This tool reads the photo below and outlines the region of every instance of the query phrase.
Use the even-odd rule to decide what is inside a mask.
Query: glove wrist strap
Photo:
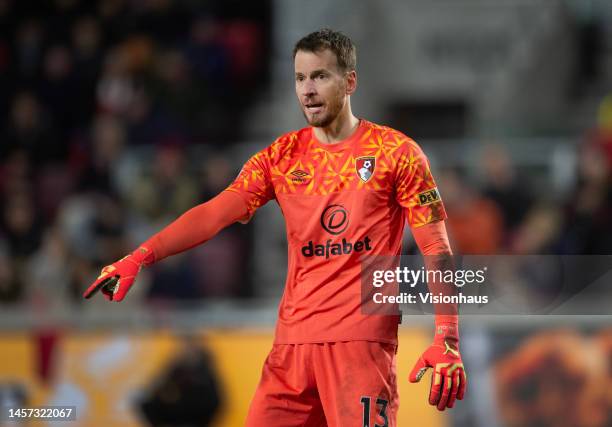
[[[443,341],[447,339],[453,340],[457,342],[459,341],[458,323],[458,316],[444,315],[437,315],[435,321],[435,330],[434,341]]]
[[[137,249],[132,253],[132,257],[139,266],[146,266],[151,264],[155,262],[155,256],[152,250],[144,244]]]

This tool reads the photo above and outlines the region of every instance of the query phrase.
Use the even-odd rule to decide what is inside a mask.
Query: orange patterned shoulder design
[[[250,158],[236,179],[226,190],[237,192],[245,199],[250,217],[257,208],[280,195],[327,196],[345,191],[366,191],[387,192],[395,197],[398,204],[408,210],[408,219],[412,226],[433,221],[444,216],[441,204],[427,160],[421,149],[414,141],[397,130],[362,120],[358,129],[350,138],[339,143],[326,145],[316,140],[312,128],[306,128],[284,134],[273,143]],[[420,202],[421,198],[426,198],[426,205]]]

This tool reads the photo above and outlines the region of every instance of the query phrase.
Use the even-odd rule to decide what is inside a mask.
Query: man
[[[398,403],[395,374],[398,316],[365,315],[361,313],[360,260],[361,255],[400,255],[405,220],[409,223],[423,254],[450,255],[450,249],[443,220],[446,216],[425,156],[416,143],[399,132],[355,117],[351,110],[350,98],[357,86],[355,46],[343,33],[325,29],[308,35],[296,43],[294,55],[296,93],[309,127],[283,135],[248,161],[236,179],[227,189],[211,200],[190,210],[121,261],[104,268],[99,278],[84,294],[89,298],[100,288],[108,299],[121,302],[141,267],[205,242],[234,221],[247,222],[258,208],[275,198],[285,216],[289,246],[289,263],[286,287],[280,305],[274,345],[264,365],[261,378],[246,421],[246,426],[395,426]],[[409,381],[418,382],[428,367],[434,367],[429,402],[440,410],[453,406],[456,399],[462,399],[466,383],[458,347],[457,316],[455,312],[436,315],[436,333],[433,344],[423,354],[412,371]]]

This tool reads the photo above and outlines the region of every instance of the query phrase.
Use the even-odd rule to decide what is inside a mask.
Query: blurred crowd
[[[452,245],[459,254],[514,254],[518,255],[541,254],[582,254],[603,255],[612,253],[612,225],[609,220],[612,213],[612,126],[599,128],[586,135],[569,159],[572,178],[567,188],[562,191],[555,191],[549,179],[548,188],[543,191],[535,182],[537,178],[528,172],[522,171],[512,161],[506,147],[496,144],[483,144],[478,163],[479,171],[467,171],[459,167],[442,170],[437,179],[449,217],[448,224]],[[607,119],[612,122],[612,115]]]
[[[0,302],[79,300],[83,285],[95,277],[100,265],[116,260],[143,238],[183,212],[221,190],[236,173],[220,149],[240,139],[243,116],[256,94],[265,88],[268,64],[270,4],[266,1],[249,4],[234,1],[106,0],[93,1],[59,0],[34,4],[12,0],[0,0],[0,110],[3,120],[0,131]],[[171,262],[149,276],[148,297],[161,300],[215,296],[249,296],[250,290],[238,278],[246,263],[240,257],[248,245],[247,231],[230,227],[214,244]]]
[[[506,254],[527,255],[531,254],[598,255],[612,254],[612,224],[609,220],[612,216],[612,96],[607,96],[600,104],[600,116],[595,127],[583,135],[563,167],[571,169],[571,178],[566,189],[555,191],[551,182],[544,191],[536,185],[534,174],[522,171],[514,164],[506,147],[498,144],[483,144],[478,162],[479,170],[468,173],[460,168],[449,168],[439,174],[438,181],[448,213],[448,226],[454,250],[462,254]]]
[[[56,0],[33,7],[17,0],[0,0],[0,109],[4,121],[0,128],[0,302],[43,304],[80,303],[82,290],[96,275],[102,265],[113,262],[184,211],[221,191],[237,172],[226,147],[244,138],[241,123],[253,99],[266,88],[269,65],[271,2],[136,0]],[[577,149],[573,188],[561,199],[550,194],[536,194],[527,174],[520,173],[502,145],[484,144],[477,181],[459,167],[436,172],[447,209],[451,239],[456,252],[478,254],[607,254],[612,253],[612,197],[610,181],[612,166],[612,97],[603,100],[597,127],[585,134]],[[141,280],[148,282],[132,300],[144,299],[162,304],[207,298],[256,296],[247,278],[252,227],[231,226],[206,245],[146,270]]]

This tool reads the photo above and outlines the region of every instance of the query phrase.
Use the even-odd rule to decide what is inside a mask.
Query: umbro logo
[[[306,172],[298,169],[290,173],[291,177],[291,180],[295,183],[302,183],[306,182],[310,174]]]

